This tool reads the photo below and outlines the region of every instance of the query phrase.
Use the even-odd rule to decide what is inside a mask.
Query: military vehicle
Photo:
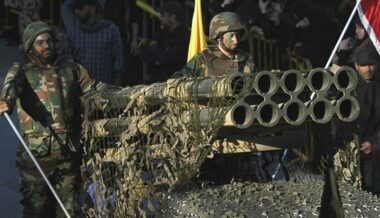
[[[292,145],[286,140],[280,140],[286,135],[277,135],[295,128],[302,129],[311,124],[325,124],[335,119],[345,122],[350,122],[356,119],[359,113],[359,106],[354,94],[358,76],[353,69],[343,66],[333,71],[329,69],[316,68],[309,71],[290,70],[284,71],[262,71],[248,76],[233,72],[229,75],[214,78],[206,77],[171,79],[166,82],[122,88],[116,87],[101,91],[91,92],[82,98],[84,120],[82,138],[85,145],[86,160],[83,169],[83,176],[87,179],[85,187],[92,187],[91,198],[82,208],[89,217],[104,217],[147,216],[158,213],[164,198],[174,191],[183,189],[193,177],[197,175],[203,162],[214,154],[253,152],[289,148],[303,145]]]

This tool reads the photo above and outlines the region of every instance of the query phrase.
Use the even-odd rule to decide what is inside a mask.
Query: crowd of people
[[[184,20],[184,6],[181,1],[167,1],[158,9],[160,13],[159,22],[161,27],[157,38],[142,46],[138,46],[138,37],[142,25],[139,18],[142,12],[137,8],[134,1],[76,0],[64,0],[60,6],[63,27],[52,27],[41,21],[39,16],[35,14],[42,6],[42,0],[21,1],[23,4],[11,4],[19,1],[4,1],[7,6],[22,9],[19,16],[18,29],[22,36],[20,41],[25,52],[26,59],[22,62],[14,64],[9,71],[5,80],[0,100],[0,114],[12,111],[15,107],[19,115],[21,132],[33,153],[39,161],[62,198],[69,213],[75,215],[76,190],[79,180],[79,164],[81,148],[75,123],[78,122],[79,97],[89,91],[107,88],[107,84],[121,86],[164,81],[172,77],[221,76],[235,70],[247,74],[255,73],[255,66],[250,56],[239,48],[240,41],[247,29],[261,33],[268,38],[275,39],[279,46],[290,48],[312,61],[314,66],[324,66],[338,36],[340,28],[350,12],[355,1],[343,0],[339,2],[298,0],[294,1],[278,0],[246,0],[242,1],[226,0],[204,1],[205,18],[210,17],[210,28],[206,32],[211,43],[208,48],[200,52],[186,64],[187,48],[189,40],[188,21]],[[379,135],[380,119],[377,112],[380,106],[376,97],[379,89],[378,78],[380,58],[358,18],[347,38],[341,42],[334,63],[354,66],[359,75],[358,98],[361,110],[358,120],[352,127],[342,126],[339,130],[352,128],[359,136],[363,178],[363,188],[376,194],[380,194],[380,171],[375,163],[380,160],[378,140]],[[19,149],[17,163],[21,173],[21,190],[24,196],[24,217],[41,217],[48,212],[49,192],[24,150]],[[347,131],[337,132],[337,138],[343,141],[347,138]],[[147,74],[142,77],[140,62],[147,63]]]
[[[109,83],[121,85],[135,85],[143,83],[148,84],[165,80],[185,64],[190,33],[188,29],[191,24],[191,16],[184,16],[188,1],[164,0],[156,8],[162,15],[158,20],[152,17],[151,23],[160,26],[152,39],[143,45],[138,43],[143,31],[143,15],[144,11],[137,7],[135,1],[124,0],[119,2],[103,0],[83,1],[63,0],[60,6],[59,18],[50,22],[56,23],[58,31],[65,35],[65,52],[71,55],[74,59],[88,68],[94,78]],[[314,67],[321,67],[325,65],[335,43],[356,1],[351,0],[331,1],[301,0],[294,1],[278,0],[208,0],[202,2],[204,22],[204,26],[208,26],[210,20],[215,14],[225,11],[237,12],[241,17],[248,31],[252,31],[262,34],[265,38],[275,40],[278,47],[292,50],[299,56],[309,59]],[[14,37],[21,34],[26,25],[33,21],[43,19],[42,8],[47,7],[42,0],[30,0],[26,1],[12,0],[4,0],[4,5],[13,11],[18,11],[16,15],[12,13],[11,19],[14,26],[13,30],[7,34],[2,31],[4,36],[9,36],[10,44],[21,45],[21,37]],[[342,42],[352,45],[354,41],[358,43],[362,40],[355,37],[355,27],[353,23],[347,34],[347,39]],[[352,57],[342,57],[348,52],[339,52],[339,63],[348,58],[352,63]],[[339,51],[351,50],[347,46]],[[206,36],[209,30],[205,28]]]

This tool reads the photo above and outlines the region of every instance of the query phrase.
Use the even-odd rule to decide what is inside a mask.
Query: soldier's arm
[[[79,65],[78,64],[79,69],[77,73],[78,75],[78,82],[82,93],[80,94],[84,94],[92,90],[101,90],[107,87],[108,85],[102,82],[91,79],[88,72],[83,66]]]
[[[1,109],[0,114],[7,112],[11,113],[13,111],[15,104],[16,100],[21,92],[22,92],[24,85],[25,79],[20,72],[20,67],[17,65],[15,65],[10,68],[4,81],[4,83],[0,98],[0,105]]]
[[[171,77],[171,78],[190,77],[196,77],[200,76],[204,74],[204,67],[205,61],[202,54],[200,53],[199,53],[193,57],[182,69],[174,73]]]

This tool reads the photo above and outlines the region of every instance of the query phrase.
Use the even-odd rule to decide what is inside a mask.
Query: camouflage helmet
[[[24,51],[27,52],[30,50],[33,43],[36,38],[43,33],[52,33],[52,29],[49,26],[49,25],[41,21],[37,21],[30,23],[25,29],[23,33],[23,43]]]
[[[209,34],[210,39],[215,39],[227,32],[236,31],[241,31],[245,30],[245,28],[238,14],[237,14],[233,12],[223,12],[218,14],[213,17],[210,23]]]

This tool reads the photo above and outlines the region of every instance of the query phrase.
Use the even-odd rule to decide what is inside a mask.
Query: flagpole
[[[70,218],[71,217],[68,213],[62,202],[51,184],[49,180],[36,160],[28,147],[26,143],[23,139],[12,121],[9,116],[8,113],[5,112],[4,114],[7,120],[11,126],[13,130],[24,147],[30,157],[40,173],[47,184],[49,188],[53,194],[59,204],[66,216],[66,217]]]
[[[339,45],[343,38],[351,22],[358,7],[360,3],[360,0],[357,0],[355,7],[354,7],[348,20],[339,38],[325,66],[325,68],[328,68],[331,63],[332,60],[339,46]]]

